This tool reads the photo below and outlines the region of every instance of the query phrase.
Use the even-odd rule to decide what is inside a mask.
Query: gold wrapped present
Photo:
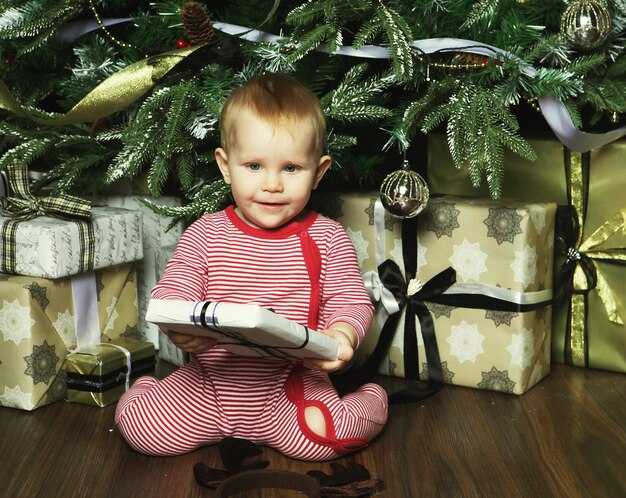
[[[103,407],[117,401],[128,388],[132,380],[155,370],[155,349],[153,343],[120,337],[109,342],[97,344],[91,347],[67,355],[66,363],[67,401]]]
[[[554,218],[556,205],[552,204],[505,203],[448,197],[431,199],[428,208],[414,220],[399,220],[391,217],[382,210],[377,194],[342,194],[326,201],[327,213],[343,223],[355,246],[364,277],[374,300],[378,302],[375,321],[366,340],[357,353],[357,368],[373,353],[379,359],[378,372],[394,376],[425,380],[433,375],[432,365],[437,362],[438,377],[446,383],[519,394],[526,391],[549,373]],[[381,356],[381,340],[386,344]]]
[[[626,208],[624,189],[623,165],[626,160],[626,141],[618,141],[583,154],[571,152],[556,140],[535,139],[530,141],[538,156],[536,163],[527,162],[512,155],[505,156],[505,170],[503,197],[532,202],[551,201],[570,208],[560,207],[557,216],[555,271],[555,294],[558,299],[553,313],[552,342],[552,361],[579,366],[626,372],[626,299],[626,235],[624,219]],[[428,143],[428,180],[433,191],[447,194],[484,195],[483,189],[473,189],[466,170],[456,170],[443,136],[430,136]]]
[[[86,340],[86,336],[95,334],[98,342],[111,340],[120,336],[138,338],[137,283],[135,265],[129,263],[66,278],[53,280],[36,277],[0,274],[0,405],[31,410],[62,399],[65,394],[65,379],[62,366],[67,352]]]

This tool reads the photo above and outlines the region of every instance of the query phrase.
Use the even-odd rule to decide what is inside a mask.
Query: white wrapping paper
[[[80,242],[78,228],[75,222],[62,219],[42,216],[20,223],[16,233],[16,274],[28,276],[56,279],[78,274],[80,267]],[[108,207],[93,207],[92,213],[95,241],[94,270],[143,259],[142,237],[142,217],[140,212]],[[9,219],[0,215],[0,227]]]
[[[268,356],[289,359],[313,358],[336,360],[339,341],[278,315],[267,309],[255,304],[237,304],[220,302],[167,300],[151,299],[148,305],[146,320],[174,331],[187,334],[217,338],[219,346],[232,352],[245,356]]]

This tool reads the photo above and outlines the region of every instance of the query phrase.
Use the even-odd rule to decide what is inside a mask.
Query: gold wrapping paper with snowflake
[[[125,195],[103,197],[93,201],[94,205],[102,205],[139,212],[142,217],[142,231],[143,259],[137,264],[140,329],[145,339],[152,342],[157,349],[164,349],[160,357],[176,364],[182,364],[182,351],[175,347],[167,337],[159,331],[155,325],[144,320],[151,291],[161,277],[167,262],[172,256],[178,241],[183,232],[184,227],[182,222],[176,224],[168,231],[167,227],[172,223],[172,218],[160,216],[139,200],[146,199],[162,206],[174,207],[182,205],[181,199],[176,197],[161,197],[157,199],[146,196]],[[162,343],[167,347],[161,348]]]
[[[503,311],[447,305],[425,302],[433,318],[444,382],[476,388],[522,394],[550,372],[551,295],[555,204],[539,204],[511,203],[444,197],[431,200],[427,209],[418,216],[418,229],[416,263],[418,282],[427,282],[449,266],[456,270],[456,292],[463,294],[487,293],[528,304],[532,302],[538,306],[521,306],[519,311]],[[381,261],[391,259],[404,274],[404,256],[402,250],[402,222],[383,213],[382,223],[375,218],[377,194],[342,194],[326,200],[326,214],[343,223],[355,246],[362,270],[366,278],[371,278]],[[405,378],[404,319],[403,314],[396,327],[390,349],[379,368],[379,373]],[[356,365],[360,365],[375,348],[388,314],[380,304],[370,333],[358,351]],[[419,379],[428,379],[428,368],[423,340],[417,333]]]
[[[74,221],[46,216],[42,216],[20,222],[17,226],[13,247],[4,250],[14,254],[15,269],[5,270],[16,274],[53,279],[71,276],[79,273],[83,249],[79,228]],[[94,238],[93,268],[98,269],[142,259],[143,255],[142,242],[142,218],[139,212],[109,207],[92,208],[92,219]],[[12,219],[0,215],[0,227]],[[0,240],[1,245],[8,241]]]
[[[553,308],[552,343],[552,361],[579,366],[626,372],[626,249],[626,235],[620,215],[626,207],[623,170],[626,159],[626,141],[618,141],[582,154],[572,153],[556,140],[530,139],[539,159],[532,163],[511,155],[505,156],[505,170],[503,197],[530,202],[553,202],[574,207],[579,226],[578,235],[570,247],[557,248],[554,266],[557,274],[573,260],[578,268],[565,285],[573,284],[566,305]],[[428,178],[432,191],[439,193],[482,196],[487,190],[472,188],[467,171],[455,169],[444,138],[440,136],[428,136]],[[585,275],[590,278],[580,278],[583,265]],[[555,295],[564,289],[555,287]]]
[[[0,274],[0,405],[28,410],[32,410],[64,398],[65,392],[65,377],[63,371],[63,364],[68,351],[75,348],[77,343],[77,311],[73,295],[78,276],[54,280],[27,276]],[[80,275],[81,279],[93,279],[97,297],[98,322],[101,341],[106,342],[118,337],[128,337],[139,339],[137,301],[137,281],[135,265],[128,263]]]
[[[103,407],[118,401],[121,396],[128,388],[132,382],[140,376],[148,374],[155,371],[155,348],[151,342],[119,337],[107,343],[97,344],[89,348],[67,354],[65,368],[67,386],[66,401]]]

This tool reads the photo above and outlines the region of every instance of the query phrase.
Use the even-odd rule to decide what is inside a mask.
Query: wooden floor
[[[385,489],[374,496],[401,498],[426,497],[615,497],[626,498],[626,375],[554,365],[551,375],[521,397],[446,385],[438,394],[418,404],[392,406],[386,429],[368,448],[340,461],[353,460],[367,467],[373,477],[385,480]],[[207,447],[185,456],[165,458],[144,456],[131,451],[113,425],[114,405],[101,409],[82,405],[60,402],[31,412],[0,407],[0,495],[4,498],[35,498],[212,497],[214,492],[196,485],[191,471],[195,463],[202,462],[212,467],[222,467],[216,446]],[[273,450],[264,448],[263,457],[269,459],[271,469],[286,469],[299,472],[331,469],[327,463],[312,463],[289,460]],[[304,496],[292,491],[272,490],[238,495],[248,497],[279,497]]]

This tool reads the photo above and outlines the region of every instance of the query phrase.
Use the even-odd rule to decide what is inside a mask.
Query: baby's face
[[[308,123],[300,123],[297,128],[274,127],[247,110],[240,113],[236,123],[236,137],[228,151],[221,149],[216,150],[216,157],[225,180],[231,184],[233,197],[237,205],[237,212],[247,223],[256,228],[271,229],[280,227],[298,216],[304,209],[314,188],[330,165],[330,159],[327,155],[321,158],[312,148],[312,126]]]

